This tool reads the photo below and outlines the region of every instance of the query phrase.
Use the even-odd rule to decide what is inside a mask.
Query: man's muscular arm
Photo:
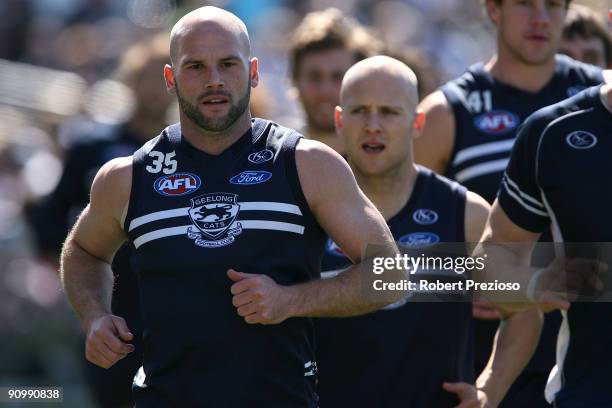
[[[425,124],[422,132],[413,142],[415,162],[431,169],[440,174],[446,174],[449,166],[455,141],[455,120],[453,111],[442,91],[438,90],[425,98],[418,107],[425,113]]]
[[[343,158],[330,148],[316,141],[301,140],[296,150],[296,160],[301,185],[309,205],[318,222],[332,239],[355,264],[343,273],[331,279],[317,280],[290,286],[278,286],[267,276],[246,274],[230,270],[228,275],[236,282],[232,287],[233,300],[238,312],[249,323],[277,323],[294,316],[351,316],[375,310],[400,298],[403,293],[385,294],[377,298],[363,296],[362,286],[371,272],[362,256],[367,246],[371,250],[369,256],[396,257],[397,247],[383,217],[359,188],[350,169]],[[388,271],[379,276],[382,280],[396,281],[404,277],[402,271]]]
[[[112,160],[101,168],[96,177],[92,186],[90,204],[85,208],[67,239],[62,250],[60,275],[64,289],[87,335],[86,356],[88,360],[106,369],[135,348],[131,345],[123,342],[133,338],[122,318],[111,315],[110,307],[113,279],[109,266],[115,252],[126,239],[121,226],[121,214],[129,199],[131,184],[131,157]]]

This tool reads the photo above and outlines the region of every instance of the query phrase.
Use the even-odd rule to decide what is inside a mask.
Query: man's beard
[[[176,93],[180,109],[187,117],[199,127],[204,130],[213,132],[217,132],[226,130],[230,127],[242,116],[249,106],[251,87],[251,81],[249,77],[248,85],[243,97],[237,101],[237,103],[231,105],[228,113],[223,117],[214,119],[204,116],[195,105],[192,104],[181,96],[178,83],[175,83]]]

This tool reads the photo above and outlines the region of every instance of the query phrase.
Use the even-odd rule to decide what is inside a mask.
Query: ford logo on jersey
[[[169,196],[181,196],[189,194],[197,190],[201,185],[201,180],[197,175],[190,173],[175,173],[175,174],[164,176],[157,179],[154,183],[154,187],[155,191],[162,195]]]
[[[484,113],[474,119],[474,125],[480,130],[486,133],[494,135],[506,133],[517,127],[520,123],[519,117],[515,114],[507,111],[498,110]]]
[[[584,131],[575,131],[567,135],[566,142],[573,148],[581,150],[588,149],[596,145],[597,141],[597,137],[591,133]]]
[[[229,181],[233,184],[242,185],[250,185],[263,183],[267,181],[272,177],[272,173],[265,171],[244,171],[239,174],[232,177]]]
[[[401,246],[412,248],[423,248],[428,247],[440,242],[440,237],[434,233],[424,232],[415,232],[403,236],[399,238],[398,243]]]

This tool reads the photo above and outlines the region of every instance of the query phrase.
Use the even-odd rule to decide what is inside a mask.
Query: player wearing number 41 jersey
[[[171,65],[166,65],[164,74],[168,91],[176,94],[180,108],[180,124],[171,126],[132,156],[111,161],[98,172],[92,187],[91,200],[66,241],[62,255],[62,279],[67,294],[87,333],[86,358],[106,369],[132,351],[132,335],[123,319],[110,313],[109,304],[112,280],[106,265],[118,247],[127,239],[135,248],[130,262],[138,274],[144,325],[144,363],[133,381],[136,407],[256,407],[317,408],[313,336],[309,316],[347,316],[371,311],[397,300],[401,294],[367,300],[360,296],[361,263],[350,269],[342,279],[317,280],[325,235],[331,235],[351,257],[361,262],[361,249],[370,244],[375,245],[373,256],[396,256],[396,246],[382,216],[360,191],[345,160],[320,142],[304,140],[294,131],[261,119],[252,120],[248,108],[250,89],[258,83],[258,60],[251,57],[247,28],[235,15],[214,7],[203,7],[184,16],[171,31]],[[391,280],[404,278],[400,270]]]
[[[600,84],[603,80],[600,69],[581,63],[563,55],[557,55],[553,76],[543,88],[536,92],[525,91],[497,80],[493,74],[481,63],[472,66],[461,77],[442,86],[441,90],[452,110],[454,121],[454,142],[444,172],[447,176],[463,184],[471,190],[476,191],[490,202],[494,201],[503,172],[507,165],[509,157],[519,126],[530,114],[546,105],[563,100],[592,85]]]

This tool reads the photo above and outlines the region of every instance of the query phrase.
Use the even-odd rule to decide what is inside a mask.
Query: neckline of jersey
[[[493,76],[491,72],[485,69],[484,63],[475,64],[474,69],[474,73],[480,73],[486,80],[491,88],[496,88],[500,90],[504,93],[532,97],[544,95],[549,92],[556,90],[560,79],[566,66],[567,66],[559,55],[555,55],[555,68],[553,74],[549,80],[540,90],[533,92],[521,89],[497,79]]]
[[[408,216],[407,212],[413,207],[417,199],[422,195],[421,191],[423,188],[425,182],[425,178],[427,171],[426,169],[418,165],[417,166],[417,176],[410,196],[404,205],[396,214],[392,216],[388,219],[387,223],[391,228],[391,225],[397,222],[401,222],[404,218]]]
[[[266,124],[264,120],[253,118],[251,122],[251,126],[244,134],[225,150],[221,153],[217,155],[210,154],[194,147],[180,132],[180,125],[178,129],[179,133],[173,137],[181,152],[198,161],[216,161],[221,158],[234,157],[240,156],[243,152],[243,150],[252,145],[261,135],[265,130]]]

